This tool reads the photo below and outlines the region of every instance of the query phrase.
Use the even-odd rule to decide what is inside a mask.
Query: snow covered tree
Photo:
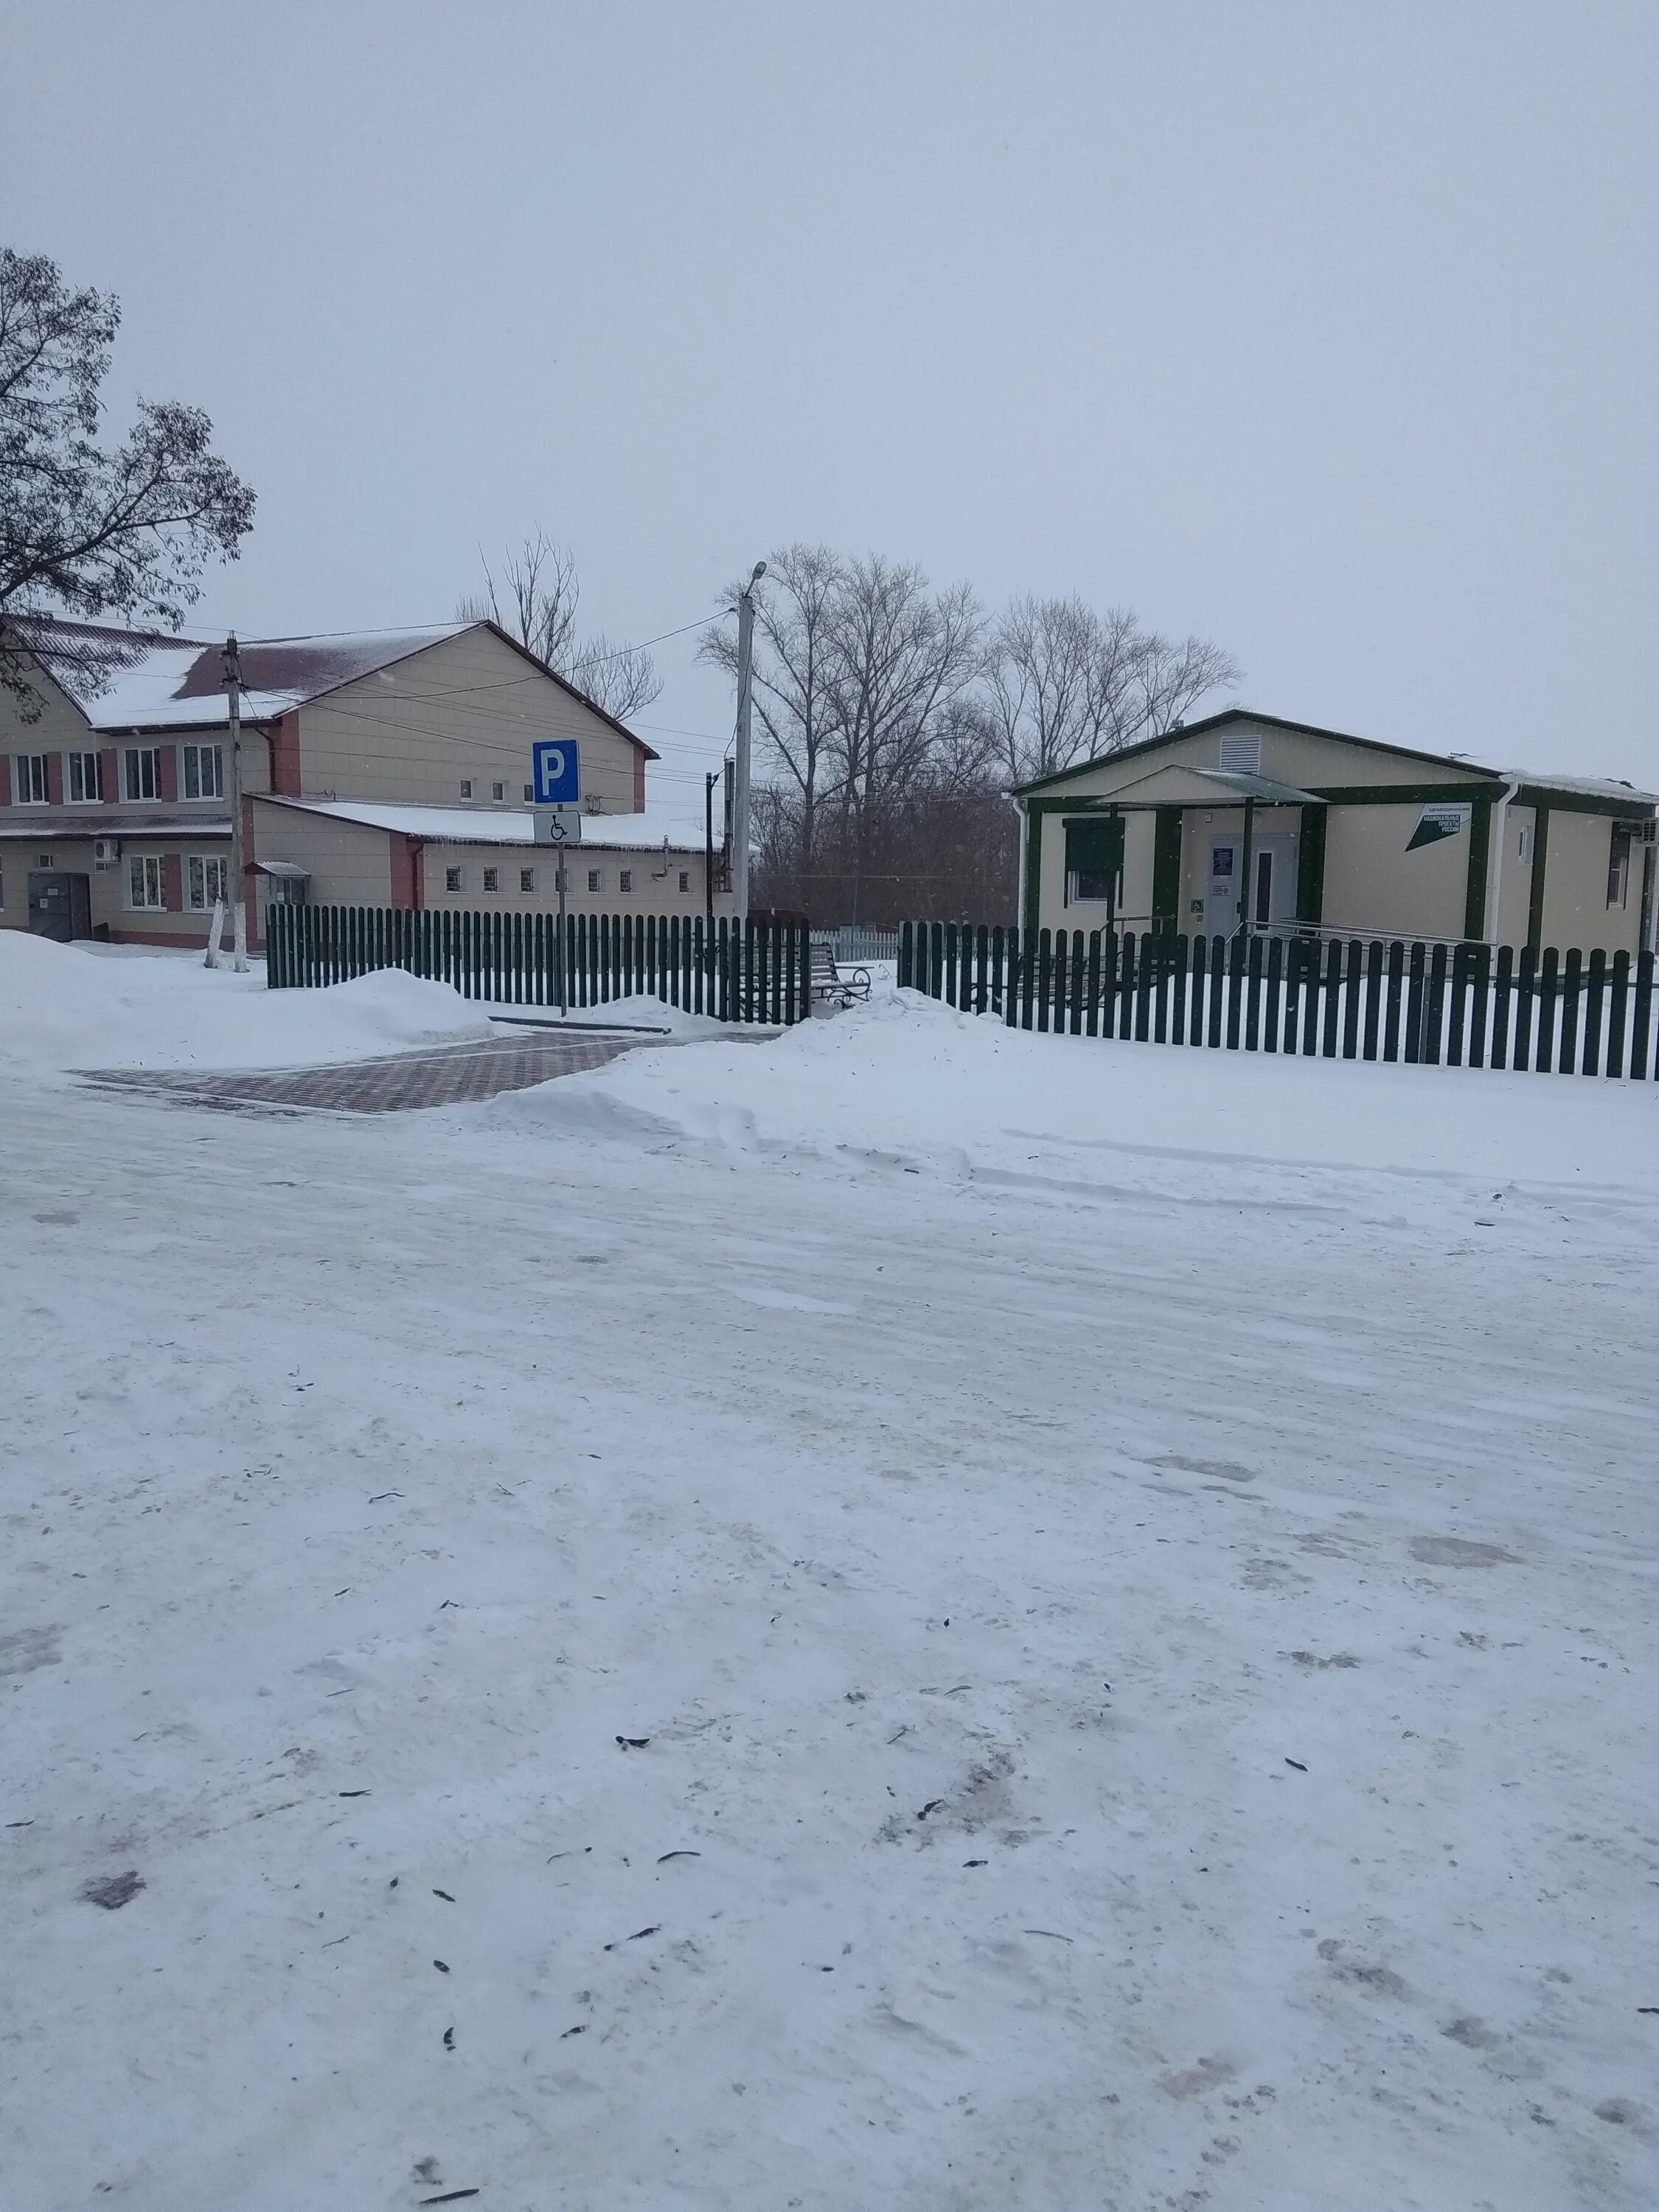
[[[211,449],[211,422],[200,409],[178,402],[139,401],[135,422],[118,444],[100,444],[101,392],[121,315],[116,299],[93,289],[70,289],[52,258],[0,248],[0,688],[12,694],[27,720],[37,718],[40,705],[28,682],[29,655],[6,618],[49,613],[94,622],[109,617],[175,630],[200,592],[200,576],[210,557],[234,558],[252,521],[255,495]],[[77,674],[94,686],[102,672],[89,652]]]

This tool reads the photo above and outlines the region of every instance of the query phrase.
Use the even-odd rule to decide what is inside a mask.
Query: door
[[[1240,835],[1213,838],[1211,842],[1209,878],[1206,908],[1205,933],[1211,937],[1232,935],[1238,925],[1239,874],[1243,858],[1243,840]]]
[[[1297,840],[1293,835],[1270,834],[1254,842],[1251,857],[1250,919],[1254,930],[1266,932],[1295,921],[1297,899]]]
[[[88,876],[55,870],[31,871],[28,878],[29,931],[57,941],[67,943],[77,938],[90,938],[90,887]]]

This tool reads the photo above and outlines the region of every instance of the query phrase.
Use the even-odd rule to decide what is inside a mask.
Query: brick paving
[[[357,1062],[289,1069],[230,1072],[89,1070],[86,1079],[100,1086],[167,1096],[179,1103],[233,1110],[324,1110],[362,1114],[387,1113],[480,1101],[568,1073],[595,1068],[641,1045],[669,1043],[667,1037],[589,1033],[581,1035],[518,1032],[510,1035],[412,1050]]]

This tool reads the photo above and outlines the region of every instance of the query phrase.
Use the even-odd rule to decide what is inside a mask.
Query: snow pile
[[[944,1173],[994,1182],[1176,1195],[1237,1189],[1261,1202],[1358,1170],[1389,1203],[1435,1206],[1436,1178],[1497,1186],[1521,1178],[1583,1187],[1631,1182],[1659,1193],[1659,1090],[1531,1074],[1359,1064],[1029,1034],[894,989],[830,1020],[812,1020],[773,1042],[628,1055],[601,1070],[498,1099],[488,1110],[503,1126],[695,1150],[819,1156],[870,1168]]]
[[[53,1069],[282,1066],[349,1060],[424,1043],[496,1034],[482,1013],[447,986],[388,969],[325,989],[268,992],[261,965],[245,976],[205,969],[199,957],[170,953],[114,961],[18,931],[0,931],[0,1066],[21,1063]]]

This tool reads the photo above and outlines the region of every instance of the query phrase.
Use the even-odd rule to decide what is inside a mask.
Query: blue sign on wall
[[[578,746],[574,741],[538,741],[532,744],[532,779],[536,805],[575,805],[580,800]]]

